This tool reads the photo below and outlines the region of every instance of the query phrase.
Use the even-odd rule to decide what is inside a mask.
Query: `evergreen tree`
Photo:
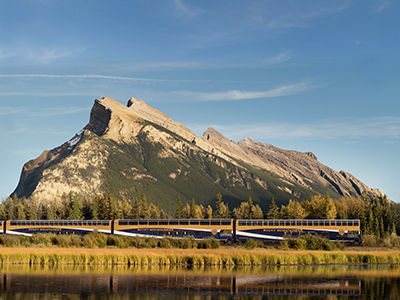
[[[277,206],[275,201],[273,197],[270,205],[268,213],[267,214],[267,219],[279,219],[280,214],[279,209]]]
[[[70,208],[69,215],[69,220],[82,220],[82,206],[81,202],[80,197],[76,194],[73,199],[72,207]]]
[[[159,219],[160,217],[160,213],[158,207],[152,203],[150,203],[149,208],[150,219]]]
[[[196,211],[196,206],[195,201],[193,198],[190,206],[190,210],[189,219],[195,219],[197,214]]]
[[[135,197],[133,197],[132,202],[132,210],[131,215],[133,219],[139,219],[140,209],[140,207],[138,199]]]
[[[82,201],[82,218],[85,220],[92,220],[93,218],[93,201],[91,198],[87,197],[83,197]]]
[[[163,209],[161,209],[159,218],[162,219],[168,219],[168,217],[166,213],[165,213]]]
[[[92,216],[93,220],[99,220],[100,218],[100,197],[99,195],[95,195],[92,201]]]
[[[147,203],[147,199],[145,195],[146,194],[142,194],[141,200],[140,203],[139,217],[142,219],[148,219],[149,217],[149,211]]]
[[[7,220],[7,214],[6,212],[4,203],[1,203],[0,206],[0,220]]]
[[[7,198],[5,202],[4,201],[5,205],[6,216],[7,220],[16,220],[17,216],[16,215],[16,211],[14,201],[12,198]],[[16,196],[17,195],[14,195],[14,199]]]
[[[254,212],[255,206],[254,208],[253,203],[251,197],[252,196],[249,196],[248,201],[248,217],[249,219],[253,219]]]
[[[212,219],[213,217],[213,211],[211,206],[209,204],[208,206],[205,210],[204,215],[206,219]]]
[[[121,201],[118,202],[119,210],[120,217],[123,219],[131,219],[132,207],[128,201],[124,196]]]
[[[190,217],[191,210],[191,206],[190,205],[186,203],[183,208],[182,211],[182,219],[189,219]]]
[[[23,205],[20,203],[18,203],[16,207],[16,219],[19,220],[26,220],[26,217]]]
[[[175,208],[175,216],[174,214],[175,219],[181,219],[183,215],[183,206],[181,202],[180,196],[178,196],[177,202]]]
[[[110,209],[110,218],[111,220],[120,219],[121,217],[118,202],[114,194],[110,193],[109,194],[107,200],[108,200]]]
[[[324,203],[325,216],[323,217],[326,219],[335,219],[337,213],[336,208],[331,198],[330,197],[328,192],[327,192]]]

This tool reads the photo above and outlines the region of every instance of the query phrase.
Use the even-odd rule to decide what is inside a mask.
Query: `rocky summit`
[[[199,204],[207,205],[215,203],[215,196],[219,191],[223,196],[223,200],[233,207],[250,197],[266,211],[273,197],[278,204],[285,204],[291,199],[305,200],[316,194],[328,194],[333,198],[360,196],[363,191],[375,195],[382,195],[379,190],[370,188],[349,173],[343,171],[337,172],[319,162],[316,156],[310,152],[305,153],[285,150],[247,138],[237,142],[228,139],[212,128],[208,128],[202,137],[198,137],[187,127],[148,105],[143,101],[131,97],[126,106],[111,98],[96,99],[91,111],[89,123],[69,141],[52,150],[43,152],[39,157],[24,164],[18,186],[11,195],[15,194],[19,197],[34,197],[43,201],[51,201],[70,191],[89,196],[110,192],[119,197],[133,198],[145,194],[149,201],[168,211],[172,211],[178,196],[187,203],[194,199]]]

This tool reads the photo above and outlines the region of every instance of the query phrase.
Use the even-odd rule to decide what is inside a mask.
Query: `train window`
[[[189,221],[187,220],[180,220],[180,225],[184,225],[185,226],[189,225]]]
[[[195,231],[194,234],[196,236],[201,236],[202,235],[201,231]]]
[[[180,231],[174,231],[174,236],[178,236],[181,235]]]
[[[140,225],[144,226],[142,225],[147,226],[148,224],[148,220],[139,220],[138,223],[139,227]]]
[[[185,236],[189,235],[188,234],[188,231],[182,231],[182,235]]]
[[[336,221],[335,220],[331,220],[330,222],[330,226],[335,226],[336,224],[335,225]]]
[[[284,220],[280,220],[279,223],[278,227],[279,226],[284,226],[285,222]]]
[[[257,222],[257,226],[263,226],[263,221],[261,220],[259,220],[254,222]]]
[[[169,225],[179,225],[179,220],[170,220],[169,223]]]
[[[221,220],[211,220],[210,222],[212,226],[220,226],[221,224]]]
[[[129,223],[130,226],[137,226],[138,225],[138,221],[136,220],[130,220]]]
[[[359,226],[359,220],[356,220],[354,226]]]
[[[190,220],[190,225],[199,225],[199,220]]]
[[[344,227],[348,226],[348,221],[347,220],[343,220],[342,223],[343,228]]]
[[[210,220],[201,220],[200,222],[200,226],[201,225],[207,226],[210,225]]]
[[[154,225],[152,226],[157,225],[158,225],[158,220],[150,220],[149,223],[149,225]]]
[[[109,226],[110,224],[110,222],[108,221],[103,221],[102,224],[104,226]]]
[[[354,226],[354,221],[350,220],[352,221],[348,221],[348,226]]]
[[[172,231],[165,231],[164,235],[172,235]]]
[[[164,235],[164,231],[158,231],[158,236],[163,236]]]
[[[128,225],[128,221],[126,220],[119,220],[118,222],[120,226],[127,226]]]
[[[328,221],[324,221],[324,226],[329,226],[330,224],[330,222]]]
[[[241,226],[246,226],[246,221],[242,220],[239,220],[239,221],[238,225]]]
[[[168,225],[169,221],[167,220],[159,220],[159,225]]]
[[[226,226],[230,226],[232,222],[230,221],[232,220],[223,220],[222,222],[221,220],[221,225]]]

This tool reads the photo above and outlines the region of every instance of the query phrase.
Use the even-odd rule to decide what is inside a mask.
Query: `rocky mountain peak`
[[[252,185],[258,185],[264,190],[268,190],[270,185],[275,183],[268,183],[253,174],[254,168],[271,176],[275,176],[280,183],[267,193],[286,192],[291,197],[301,198],[305,190],[310,191],[319,186],[318,191],[328,190],[341,196],[359,196],[364,191],[370,194],[381,196],[380,190],[370,188],[350,174],[343,171],[338,172],[320,163],[312,152],[303,152],[281,149],[269,144],[258,142],[250,138],[245,138],[238,142],[229,139],[210,126],[201,137],[197,137],[190,129],[142,101],[131,97],[125,105],[109,97],[94,100],[88,123],[83,130],[66,143],[50,151],[44,151],[41,156],[25,164],[16,192],[18,196],[29,196],[34,192],[41,197],[51,194],[51,197],[68,190],[94,192],[104,184],[102,174],[113,149],[105,149],[109,146],[101,145],[108,139],[115,141],[114,145],[127,145],[141,148],[140,143],[150,143],[157,144],[161,152],[152,154],[141,151],[139,157],[146,155],[160,159],[168,157],[181,166],[175,170],[171,170],[167,177],[176,179],[183,174],[189,174],[191,170],[181,171],[188,165],[184,160],[190,160],[193,154],[205,157],[222,168],[233,167],[212,180],[211,186],[223,181],[232,180],[233,186],[240,185],[252,190]],[[127,170],[114,170],[115,174],[123,174],[124,180],[146,178],[155,182],[165,179],[150,176],[146,167],[144,173],[138,174],[136,165]],[[86,174],[92,174],[88,184],[78,176],[80,171],[91,167],[91,171],[82,171]],[[61,171],[56,169],[55,164],[69,170],[64,177]],[[81,144],[83,135],[87,137]],[[118,152],[125,154],[126,149]]]

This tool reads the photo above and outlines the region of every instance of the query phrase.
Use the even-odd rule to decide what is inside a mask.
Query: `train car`
[[[230,219],[151,219],[147,220],[114,220],[114,234],[118,235],[162,238],[164,236],[179,237],[192,236],[196,239],[202,239],[210,237],[213,237],[221,241],[232,241],[234,234],[234,220]]]
[[[0,234],[4,234],[5,232],[4,231],[5,221],[0,221]]]
[[[356,244],[360,244],[362,240],[360,225],[360,220],[236,220],[235,228],[237,241],[244,241],[251,238],[268,242],[279,242],[285,239],[296,238],[305,234],[319,235],[332,241],[338,241],[348,243],[354,242]]]
[[[37,233],[71,234],[84,235],[92,232],[110,234],[112,233],[112,221],[108,220],[13,220],[5,222],[4,232],[8,234],[31,236]]]

